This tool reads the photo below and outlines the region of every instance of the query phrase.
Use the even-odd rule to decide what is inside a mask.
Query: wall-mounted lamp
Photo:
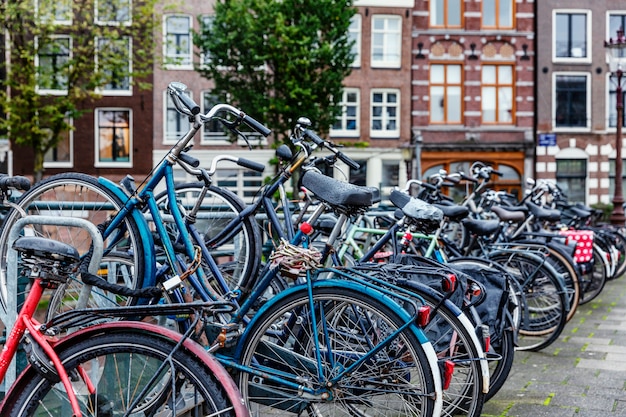
[[[529,60],[531,59],[527,53],[528,45],[526,44],[522,44],[523,54],[521,58],[520,59],[524,61]]]
[[[467,58],[470,60],[474,60],[478,59],[478,57],[475,53],[476,45],[475,43],[470,43],[471,53],[469,57]]]
[[[415,57],[417,59],[424,59],[426,58],[422,51],[423,46],[424,46],[423,42],[418,42],[417,47],[418,45],[418,52]]]

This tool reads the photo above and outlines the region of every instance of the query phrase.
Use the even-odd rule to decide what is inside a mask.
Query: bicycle
[[[103,229],[106,240],[119,246],[121,234],[132,235],[133,249],[146,248],[146,240],[153,243],[142,208],[144,204],[148,206],[166,255],[159,282],[172,302],[182,302],[189,293],[180,287],[188,285],[198,299],[226,299],[238,305],[231,314],[219,316],[204,328],[210,352],[235,375],[247,405],[256,413],[281,411],[299,413],[306,409],[313,413],[351,414],[365,410],[375,402],[379,415],[396,414],[399,409],[426,416],[440,414],[442,401],[442,383],[434,350],[413,317],[393,301],[399,297],[374,286],[350,272],[336,270],[331,273],[343,279],[327,280],[315,278],[331,272],[319,268],[313,263],[301,271],[309,276],[305,284],[293,286],[259,306],[258,301],[281,270],[280,265],[267,265],[246,293],[231,291],[222,279],[221,271],[199,234],[193,234],[193,222],[186,222],[177,203],[171,165],[178,163],[209,182],[210,178],[206,171],[181,162],[183,149],[204,123],[223,111],[234,115],[233,129],[244,121],[260,132],[269,133],[262,125],[229,104],[217,104],[206,114],[200,114],[198,106],[185,96],[180,85],[174,83],[169,91],[182,111],[194,119],[193,127],[174,147],[143,188],[125,202]],[[152,194],[153,186],[159,177],[164,178],[168,188],[168,207],[177,227],[177,241],[173,241]],[[240,231],[242,222],[254,209],[247,207],[221,231],[222,237]],[[270,208],[273,192],[290,177],[290,171],[285,171],[265,190],[263,199]],[[202,281],[204,270],[198,267],[200,262],[205,262],[220,287],[214,288]],[[104,195],[120,194],[94,184],[106,183],[74,177],[76,183],[84,182]],[[143,272],[155,267],[156,260],[151,252],[146,260],[135,255],[136,262],[141,261]],[[301,125],[297,133],[321,145],[325,142]],[[37,191],[31,191],[30,197],[20,201],[26,205],[37,201]],[[149,279],[157,279],[156,273],[142,282],[132,282],[140,289]],[[289,170],[295,170],[306,157],[291,163]],[[416,299],[402,300],[417,311]],[[302,239],[303,233],[298,231],[292,240],[296,243]],[[183,256],[173,246],[182,242]]]
[[[139,314],[194,314],[199,320],[207,311],[219,308],[217,304],[142,307],[142,311],[116,308],[112,311],[94,309],[72,311],[73,318],[61,315],[55,322],[41,323],[33,318],[46,290],[52,289],[75,273],[80,258],[77,249],[64,243],[40,237],[18,237],[19,229],[10,234],[11,244],[10,257],[14,260],[21,256],[20,269],[31,281],[26,299],[14,323],[6,323],[8,334],[4,348],[0,354],[0,377],[8,386],[12,359],[16,356],[19,346],[23,346],[29,364],[6,393],[0,407],[2,416],[57,415],[94,416],[143,413],[175,416],[200,415],[248,416],[248,410],[244,407],[238,389],[224,368],[191,338],[192,332],[182,335],[149,323],[124,321],[100,322],[113,317],[128,317]],[[40,217],[36,220],[26,217],[15,223],[16,230],[31,221],[62,224],[68,219]],[[16,184],[17,178],[3,177],[0,181],[0,191],[5,198],[8,189]],[[97,229],[81,219],[72,219],[72,224],[87,228],[97,242]],[[92,270],[97,268],[102,251],[102,242],[94,244]],[[78,325],[84,328],[62,337],[65,329]],[[88,325],[95,320],[102,323]]]

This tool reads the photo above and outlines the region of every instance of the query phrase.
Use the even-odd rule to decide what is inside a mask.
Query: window
[[[614,156],[610,159],[609,174],[609,195],[613,198],[615,194],[615,162],[616,160]],[[622,186],[623,192],[621,194],[626,195],[626,169],[622,169]],[[622,166],[626,168],[626,160],[622,159]]]
[[[363,186],[367,186],[367,160],[355,160],[359,165],[359,169],[350,168],[349,173],[349,182],[354,185]]]
[[[200,34],[210,33],[215,19],[215,15],[202,15],[200,18],[201,26],[200,30]],[[209,50],[201,50],[200,61],[201,65],[205,65],[209,64],[211,59]]]
[[[110,95],[121,94],[128,94],[132,93],[130,71],[131,73],[131,45],[130,38],[126,37],[118,39],[101,38],[97,39],[98,45],[97,65],[102,66],[102,71],[106,78],[102,87],[102,93]]]
[[[72,0],[36,0],[36,10],[40,19],[42,22],[67,25],[72,23]]]
[[[169,66],[191,68],[192,62],[191,23],[191,16],[170,15],[165,18],[165,33],[164,46],[165,64]]]
[[[460,124],[462,115],[462,65],[453,65],[433,64],[430,68],[430,119],[431,123],[439,123]]]
[[[555,74],[554,124],[555,128],[588,128],[590,118],[589,111],[590,107],[589,102],[589,78],[588,74],[559,74]]]
[[[354,42],[351,51],[354,55],[353,67],[360,67],[361,63],[361,32],[362,18],[360,14],[355,14],[351,19],[349,28],[348,29],[348,37],[349,41]]]
[[[609,99],[607,111],[608,115],[608,127],[613,128],[617,128],[617,93],[616,82],[612,76],[608,73],[609,77],[606,84],[609,86]],[[626,90],[622,90],[622,103],[626,103]],[[626,115],[624,115],[622,119],[622,127],[626,127]]]
[[[110,25],[131,24],[131,0],[96,0],[96,23]]]
[[[554,59],[558,60],[590,62],[590,53],[589,49],[590,41],[589,37],[591,32],[588,23],[590,20],[587,12],[555,12],[554,23],[554,37],[555,41],[554,48]]]
[[[186,133],[190,128],[190,123],[188,117],[178,112],[170,95],[165,90],[164,94],[166,114],[164,143],[174,143],[178,141],[182,135]],[[188,90],[185,94],[189,94]]]
[[[483,65],[481,79],[482,90],[481,94],[482,116],[483,123],[505,123],[509,124],[513,122],[513,114],[514,108],[513,95],[513,66],[509,65]]]
[[[371,95],[371,131],[370,133],[373,138],[395,138],[399,137],[400,130],[400,101],[399,103],[400,94],[399,90],[393,89],[373,89]]]
[[[586,199],[587,159],[556,159],[556,176],[557,184],[570,202],[578,202],[585,203]]]
[[[372,67],[391,68],[399,68],[401,64],[401,38],[402,20],[400,16],[385,16],[379,15],[372,17],[372,38],[371,63]]]
[[[430,23],[431,27],[452,28],[457,28],[462,26],[463,4],[463,0],[430,0]]]
[[[360,116],[360,89],[347,88],[343,90],[341,105],[342,110],[331,130],[331,135],[336,136],[349,136],[354,137],[359,136],[360,132],[359,120]]]
[[[218,169],[214,177],[214,180],[218,187],[223,187],[227,188],[239,196],[244,202],[249,203],[253,202],[258,195],[258,191],[263,185],[263,173],[261,173],[247,169]]]
[[[607,28],[608,28],[608,32],[606,38],[607,40],[611,38],[615,39],[617,35],[618,30],[626,30],[626,14],[610,13],[609,16],[609,20]],[[626,50],[619,50],[621,57],[626,57]]]
[[[63,168],[69,168],[73,166],[73,130],[68,130],[61,133],[62,138],[55,148],[48,150],[44,156],[44,168],[50,168],[56,167]],[[67,122],[71,125],[71,120]]]
[[[71,47],[71,41],[70,37],[64,36],[56,36],[49,38],[37,38],[38,49],[37,62],[37,85],[39,93],[58,94],[65,94],[68,87],[68,76]]]
[[[222,124],[216,120],[212,120],[212,121],[205,123],[203,127],[201,143],[208,145],[219,145],[230,144],[229,140],[228,133]],[[220,102],[224,102],[224,100],[220,100],[219,97],[206,91],[202,93],[202,112],[206,114],[214,105]]]
[[[95,116],[96,118],[96,153],[97,151],[95,166],[131,166],[131,162],[130,153],[132,148],[131,125],[131,109],[122,109],[102,108],[96,110]]]
[[[513,28],[514,4],[513,0],[483,0],[482,5],[482,24],[484,28]]]

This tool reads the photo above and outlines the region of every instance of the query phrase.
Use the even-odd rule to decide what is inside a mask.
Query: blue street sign
[[[556,134],[552,133],[543,133],[539,134],[539,141],[538,145],[541,146],[556,146]]]

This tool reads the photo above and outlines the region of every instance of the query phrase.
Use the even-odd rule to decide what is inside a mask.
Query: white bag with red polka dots
[[[575,262],[580,263],[585,263],[591,261],[593,254],[593,244],[594,232],[590,230],[564,230],[559,233],[571,239],[575,240],[577,243],[575,251],[574,258]]]

